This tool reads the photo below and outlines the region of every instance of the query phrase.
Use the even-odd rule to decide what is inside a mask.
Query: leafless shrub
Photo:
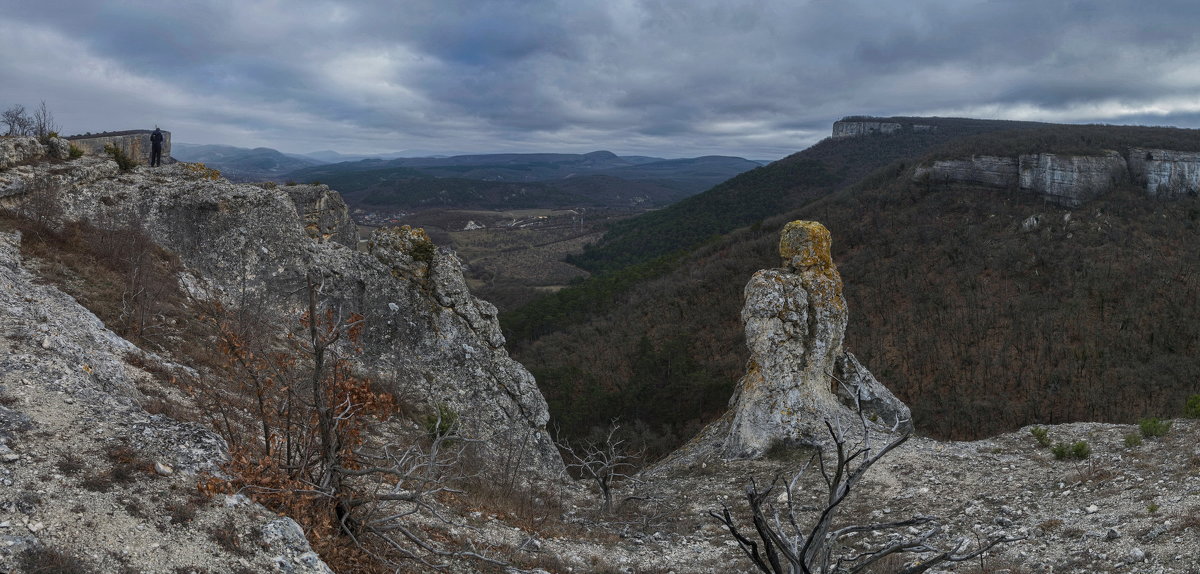
[[[82,458],[72,453],[68,453],[56,463],[56,467],[63,475],[73,475],[84,469],[86,466]]]
[[[233,519],[229,518],[222,523],[214,525],[208,530],[209,538],[219,546],[225,550],[236,555],[242,556],[246,556],[252,553],[251,547],[238,531],[237,526]]]
[[[753,533],[744,533],[726,505],[720,513],[712,510],[709,514],[726,527],[748,559],[762,572],[777,574],[843,573],[854,574],[870,572],[884,560],[905,554],[920,555],[920,559],[895,570],[898,574],[918,574],[946,562],[963,562],[981,556],[997,545],[1020,540],[999,536],[972,545],[966,538],[959,538],[948,548],[939,548],[932,540],[944,530],[938,519],[931,516],[915,516],[908,520],[886,523],[854,524],[833,528],[840,506],[873,465],[910,437],[906,434],[879,447],[873,446],[870,427],[859,410],[860,429],[856,438],[848,438],[850,432],[839,421],[825,422],[833,447],[821,450],[787,482],[777,477],[763,490],[752,480],[746,488],[746,498],[752,514]],[[797,482],[815,462],[825,483],[827,495],[824,504],[818,507],[803,507],[793,501]],[[872,535],[891,534],[889,542],[877,548],[846,552],[841,549],[841,539],[862,534]],[[815,512],[817,516],[803,527],[798,512]],[[781,486],[785,492],[779,500],[772,494]]]
[[[633,473],[636,467],[633,461],[640,459],[643,452],[631,452],[626,449],[625,440],[616,438],[620,426],[614,421],[609,427],[607,434],[600,440],[587,440],[576,446],[572,446],[567,440],[560,438],[557,442],[559,450],[563,453],[568,470],[578,473],[580,477],[592,481],[600,490],[603,502],[602,509],[605,514],[611,513],[613,506],[613,487],[618,481],[633,480]]]
[[[48,108],[46,103],[43,99],[39,106],[34,111],[31,124],[32,131],[31,135],[44,140],[54,133],[59,132],[61,128],[54,119],[53,115]]]
[[[31,574],[90,574],[96,571],[93,566],[77,556],[52,548],[39,546],[24,551],[19,556],[17,561],[22,571]]]
[[[357,352],[364,323],[361,315],[345,312],[335,304],[320,301],[321,283],[315,273],[308,280],[308,310],[285,342],[253,337],[253,332],[221,319],[219,347],[229,381],[226,389],[203,396],[213,426],[226,437],[231,449],[230,478],[208,480],[200,486],[206,493],[237,491],[297,520],[305,529],[316,550],[337,570],[366,572],[405,571],[415,562],[430,568],[444,568],[457,559],[506,566],[469,542],[429,533],[439,525],[470,530],[441,511],[441,499],[464,494],[457,486],[474,478],[463,459],[478,441],[460,434],[457,418],[446,417],[448,410],[433,408],[428,427],[437,432],[415,433],[413,437],[386,440],[370,431],[397,413],[394,398],[354,373],[349,357]]]

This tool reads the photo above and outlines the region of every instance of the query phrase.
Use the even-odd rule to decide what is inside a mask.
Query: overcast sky
[[[774,160],[826,138],[832,122],[846,115],[925,115],[1200,127],[1200,2],[1102,2],[927,0],[883,1],[821,0],[420,0],[320,1],[193,0],[186,1],[0,0],[0,107],[46,103],[65,133],[163,127],[179,142],[271,147],[284,151],[475,153],[612,150],[617,153],[680,157],[715,154]]]

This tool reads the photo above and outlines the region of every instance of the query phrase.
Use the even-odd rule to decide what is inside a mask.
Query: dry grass
[[[17,562],[22,572],[29,574],[89,574],[97,572],[89,563],[78,557],[56,549],[44,547],[38,547],[21,552]]]

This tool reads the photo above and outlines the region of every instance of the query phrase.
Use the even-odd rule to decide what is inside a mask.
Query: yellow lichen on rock
[[[785,264],[797,269],[801,269],[814,266],[823,270],[833,267],[830,251],[831,247],[831,236],[829,230],[820,223],[815,221],[798,220],[787,223],[781,233],[779,249],[780,254]]]

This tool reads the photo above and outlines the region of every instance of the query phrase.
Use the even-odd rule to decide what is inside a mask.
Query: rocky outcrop
[[[1035,194],[1055,203],[1074,207],[1114,189],[1117,184],[1128,177],[1125,159],[1118,152],[1110,151],[1098,156],[1063,155],[1050,153],[1028,154],[1012,157],[977,155],[968,159],[936,160],[930,164],[918,166],[914,172],[914,180],[925,180],[944,183],[962,183],[1002,189],[1015,189]]]
[[[899,424],[898,430],[912,430],[909,410],[842,348],[847,316],[840,275],[830,257],[830,231],[815,221],[794,221],[785,226],[780,241],[781,268],[760,271],[747,283],[742,318],[751,355],[746,375],[739,382],[731,403],[732,420],[722,454],[727,458],[757,457],[775,443],[811,443],[825,436],[825,421],[854,419],[856,413],[850,408],[860,396],[866,399],[866,416],[886,425]]]
[[[0,171],[44,156],[46,152],[44,147],[33,137],[0,137]]]
[[[86,219],[104,227],[139,226],[158,244],[177,254],[198,280],[190,282],[193,294],[219,298],[227,307],[242,309],[283,329],[295,326],[305,306],[308,279],[314,277],[324,302],[366,316],[359,370],[420,410],[442,405],[456,412],[465,433],[480,440],[479,461],[491,471],[511,476],[562,477],[563,464],[544,426],[548,420],[547,406],[530,374],[507,355],[493,306],[475,298],[468,292],[458,259],[451,253],[437,249],[420,230],[377,230],[365,251],[354,250],[356,232],[339,195],[324,186],[266,187],[228,182],[193,164],[177,164],[92,179],[98,160],[86,158],[59,168],[62,213],[69,219]],[[50,177],[41,171],[30,178]]]
[[[852,137],[860,137],[875,134],[888,134],[897,132],[902,129],[902,124],[894,122],[847,120],[842,120],[833,124],[832,138],[837,139]]]
[[[295,206],[307,234],[310,238],[320,241],[333,241],[353,248],[357,247],[358,239],[357,227],[349,214],[349,209],[338,193],[333,193],[328,186],[321,184],[283,186]]]
[[[67,295],[43,283],[25,268],[19,253],[20,235],[0,232],[0,544],[0,572],[11,572],[23,553],[38,550],[74,556],[79,567],[71,571],[281,571],[302,574],[326,574],[330,572],[296,528],[287,539],[273,540],[266,535],[280,529],[276,515],[242,497],[230,502],[195,497],[197,473],[213,471],[227,458],[225,442],[202,426],[148,413],[140,405],[142,387],[151,375],[128,362],[135,356],[140,364],[162,362],[106,329],[99,319]],[[237,549],[219,544],[213,532],[224,533],[228,540],[246,539]]]
[[[1200,192],[1200,152],[1184,152],[1161,149],[1131,148],[1129,154],[1129,170],[1143,183],[1147,194],[1153,197],[1169,197],[1185,195],[1194,195]]]
[[[1020,178],[1019,183],[1021,189],[1035,193],[1053,202],[1070,206],[1078,206],[1115,188],[1117,184],[1128,177],[1126,163],[1123,157],[1114,150],[1099,156],[1064,155],[1047,153],[1021,155],[1019,159]]]
[[[881,431],[909,432],[913,429],[909,410],[842,346],[848,316],[842,280],[830,256],[830,232],[817,221],[793,221],[783,228],[779,247],[783,267],[758,271],[745,286],[742,316],[750,357],[745,376],[738,382],[727,413],[660,465],[660,469],[714,457],[730,459],[759,457],[776,444],[822,444],[828,437],[825,421],[845,423],[848,433],[858,426],[860,408],[866,422]]]
[[[933,181],[966,183],[998,188],[1015,187],[1019,180],[1019,167],[1017,159],[1013,158],[987,155],[976,155],[968,159],[952,160],[937,160],[928,166],[917,166],[914,179],[928,178]]]

